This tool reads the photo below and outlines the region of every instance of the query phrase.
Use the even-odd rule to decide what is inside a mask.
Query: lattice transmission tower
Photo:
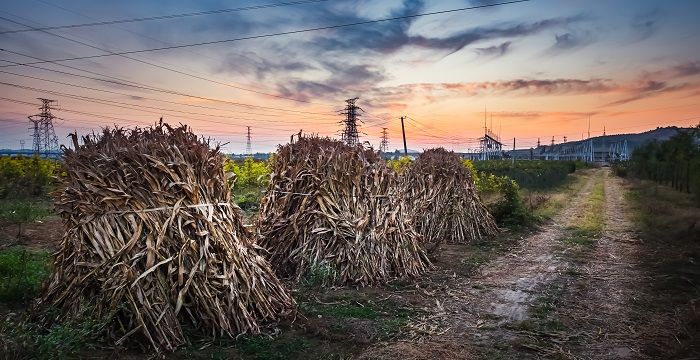
[[[341,136],[341,140],[347,144],[353,146],[359,144],[358,128],[357,124],[360,115],[357,110],[363,110],[354,104],[360,98],[356,97],[354,98],[346,100],[346,108],[340,113],[346,116],[341,122],[344,126]]]
[[[380,145],[380,149],[379,149],[382,154],[384,154],[388,152],[388,144],[389,146],[388,137],[387,128],[382,128],[382,133]]]
[[[246,150],[246,154],[248,157],[252,156],[252,152],[251,135],[251,127],[249,126],[247,126],[247,137]]]
[[[56,109],[52,106],[55,102],[55,100],[40,98],[38,99],[42,101],[39,114],[32,115],[28,117],[32,124],[29,130],[32,131],[32,148],[35,154],[47,156],[52,153],[57,152],[59,148],[58,144],[58,140],[54,129],[53,120],[58,118],[52,114],[51,110]]]

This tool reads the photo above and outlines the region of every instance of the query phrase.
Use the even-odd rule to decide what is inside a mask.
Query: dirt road
[[[380,344],[362,355],[366,358],[388,358],[400,355],[403,359],[412,358],[537,358],[542,357],[600,359],[640,358],[634,326],[638,314],[630,303],[643,293],[640,288],[644,282],[636,266],[634,253],[637,241],[630,222],[620,179],[610,175],[608,169],[599,169],[589,175],[584,185],[552,221],[544,225],[535,233],[522,240],[520,248],[485,264],[475,276],[454,279],[444,292],[435,294],[435,306],[431,313],[412,325],[418,335],[414,340]],[[582,242],[571,242],[572,226],[586,217],[595,184],[605,190],[603,231]]]

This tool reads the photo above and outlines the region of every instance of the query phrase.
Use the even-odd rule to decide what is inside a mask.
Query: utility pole
[[[347,145],[354,146],[359,144],[359,138],[358,133],[357,122],[359,115],[357,112],[358,109],[363,110],[354,104],[360,98],[356,97],[354,98],[346,100],[346,108],[340,113],[346,115],[345,119],[340,122],[345,126],[341,136],[342,141],[346,143]]]
[[[402,132],[404,148],[404,155],[408,157],[407,152],[406,138],[404,124],[404,116],[401,116],[400,118],[401,122]]]
[[[515,140],[516,140],[514,136],[513,143],[513,147],[512,162],[513,167],[515,163]]]
[[[247,136],[246,149],[246,153],[247,157],[251,157],[252,155],[251,133],[251,126],[247,126]]]
[[[388,151],[388,137],[387,128],[385,127],[383,128],[382,129],[382,133],[380,145],[380,151],[383,155],[384,154]]]
[[[58,151],[58,140],[56,136],[52,120],[57,118],[50,112],[53,109],[52,104],[56,101],[42,98],[38,99],[42,101],[39,114],[32,115],[27,118],[32,122],[32,126],[28,129],[32,130],[33,136],[32,147],[35,155],[39,155],[43,153],[47,158],[50,152]]]

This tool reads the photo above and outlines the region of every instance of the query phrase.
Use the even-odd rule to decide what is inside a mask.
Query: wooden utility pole
[[[403,139],[404,149],[404,155],[407,156],[407,151],[406,138],[404,124],[404,116],[401,116],[400,118],[401,122]]]

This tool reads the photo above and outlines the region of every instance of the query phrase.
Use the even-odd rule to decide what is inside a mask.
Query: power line
[[[235,8],[213,10],[197,12],[185,13],[157,16],[136,18],[104,21],[88,23],[52,26],[34,29],[25,29],[2,31],[0,34],[20,33],[24,32],[66,29],[110,25],[126,23],[172,19],[197,16],[218,14],[254,10],[281,7],[285,6],[300,5],[324,2],[329,0],[306,0],[302,1],[298,1],[282,3],[278,3],[250,6]]]
[[[429,16],[492,7],[500,6],[518,3],[528,2],[531,0],[516,0],[512,1],[490,4],[486,4],[468,7],[431,12],[408,15],[372,20],[367,20],[358,22],[325,26],[312,28],[293,30],[281,32],[241,37],[229,39],[210,41],[146,49],[117,52],[76,57],[52,60],[49,62],[59,62],[98,58],[114,56],[135,54],[148,52],[168,50],[199,46],[225,43],[279,36],[334,29],[346,27],[350,27],[392,21]],[[46,62],[34,62],[26,64],[37,64]],[[6,65],[0,67],[17,66],[15,65]]]
[[[60,111],[65,112],[88,116],[92,118],[98,118],[113,121],[117,121],[123,124],[140,125],[148,125],[153,123],[149,121],[137,121],[95,113],[81,111],[68,109],[62,106]],[[2,97],[0,97],[0,100],[31,106],[35,106],[36,104],[20,100]],[[102,125],[90,120],[70,119],[71,122],[75,122],[92,125],[102,126]],[[245,132],[238,132],[228,131],[219,133],[226,136],[245,135]],[[287,133],[283,135],[273,135],[273,139],[259,141],[259,142],[270,141],[277,141],[286,137]],[[18,121],[8,120],[2,120],[8,122],[8,124],[0,124],[3,126],[12,126],[22,124]],[[289,133],[290,129],[278,129]],[[94,126],[92,127],[81,127],[85,129],[94,129]],[[214,134],[210,131],[206,131],[207,134]],[[66,128],[73,128],[72,127],[60,126]],[[9,122],[15,122],[15,124],[9,124]],[[221,127],[217,127],[218,130],[221,130]]]
[[[97,91],[130,97],[130,94],[109,90],[102,89],[81,85],[64,82],[42,78],[30,75],[13,73],[8,71],[0,70],[0,73],[23,77],[68,86],[89,90]],[[133,85],[126,85],[129,86],[134,86],[142,89],[156,91],[181,96],[203,100],[227,104],[236,106],[251,107],[251,105],[225,100],[199,96],[181,93],[164,89],[145,87],[141,87]],[[189,106],[188,104],[184,104],[172,101],[141,96],[139,97],[143,99],[168,103],[179,105]],[[304,114],[308,112],[289,110],[284,110],[282,111],[298,112]],[[275,109],[277,108],[261,107],[264,109]],[[263,115],[268,116],[265,114],[251,113],[258,115]],[[260,121],[273,121],[269,120],[261,120]],[[279,123],[279,121],[277,120],[273,122]],[[317,113],[323,115],[323,113]]]
[[[38,30],[44,33],[53,36],[88,47],[105,52],[108,54],[118,56],[147,65],[197,79],[233,88],[258,94],[297,102],[330,106],[329,104],[318,103],[305,100],[282,96],[283,95],[273,94],[257,90],[250,89],[229,83],[219,81],[183,71],[175,69],[171,67],[156,64],[145,60],[139,59],[122,54],[113,52],[109,50],[78,40],[57,34],[44,30]],[[45,63],[51,63],[58,64],[62,60],[50,60],[40,59],[39,61],[30,63],[15,63],[12,65],[4,65],[0,67],[23,66]],[[30,25],[0,16],[0,19],[33,29],[39,29]],[[20,54],[16,52],[2,48],[0,48],[0,51],[5,51],[11,53]],[[33,58],[34,57],[22,54],[22,56]]]
[[[78,95],[43,89],[3,82],[0,82],[0,85],[9,86],[26,90],[55,95],[83,101],[132,110],[160,115],[164,114],[175,117],[179,117],[168,112],[176,112],[188,114],[195,114],[212,117],[219,117],[234,120],[247,120],[260,121],[274,123],[280,123],[277,121],[262,119],[238,118],[233,118],[221,115],[205,114],[180,111],[147,106],[139,104],[133,104],[111,100],[102,99]],[[217,121],[209,119],[193,118],[195,120],[212,123],[228,125],[232,125],[232,122],[227,122]],[[260,127],[275,130],[290,130],[288,129],[277,128],[271,127]],[[159,110],[164,110],[159,112],[155,111],[144,110],[144,108]],[[332,123],[321,123],[324,124],[334,124]],[[298,125],[302,123],[297,123],[294,125]],[[312,123],[316,124],[320,123]]]
[[[29,67],[66,75],[110,83],[123,86],[133,87],[139,89],[176,95],[193,98],[198,96],[167,89],[149,86],[144,84],[102,74],[62,64],[55,64],[62,66],[92,74],[99,76],[103,76],[117,80],[119,81],[112,81],[105,79],[97,78],[43,67],[31,65],[26,65]],[[223,111],[229,110],[202,105],[182,103],[158,99],[144,98],[146,99],[191,107]],[[236,110],[240,113],[263,116],[279,116],[276,114],[265,114]],[[30,75],[18,74],[0,70],[0,72],[17,76],[30,77]],[[36,79],[49,82],[56,82],[53,80],[34,78]],[[0,61],[15,63],[14,61],[0,59]],[[307,119],[319,119],[314,117],[304,117]],[[120,93],[118,94],[128,96],[128,94]],[[63,84],[70,86],[80,86],[78,85],[73,85]],[[95,91],[106,91],[98,89]],[[23,56],[31,56],[20,54]]]

